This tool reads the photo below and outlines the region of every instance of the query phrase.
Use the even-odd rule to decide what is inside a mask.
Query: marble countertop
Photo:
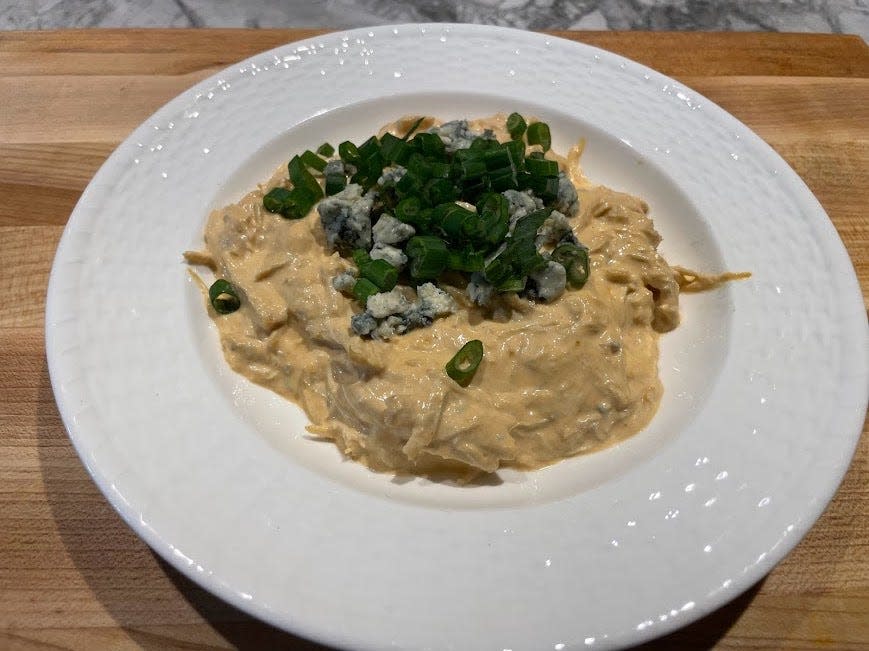
[[[7,30],[108,27],[310,27],[345,28],[404,22],[459,22],[491,24],[530,29],[783,31],[856,34],[869,41],[869,0],[725,0],[713,2],[708,0],[468,0],[459,3],[442,0],[419,0],[400,4],[391,0],[327,0],[315,3],[304,0],[248,0],[243,3],[219,2],[212,0],[30,0],[0,0],[0,29]]]

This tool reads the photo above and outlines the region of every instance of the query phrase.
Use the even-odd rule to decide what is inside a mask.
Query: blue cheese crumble
[[[553,210],[538,230],[535,241],[535,245],[539,248],[546,246],[553,246],[563,241],[569,241],[576,244],[576,239],[570,222],[566,216],[557,210]]]
[[[372,295],[367,299],[365,311],[351,317],[350,326],[355,334],[376,339],[389,339],[413,329],[430,326],[434,319],[456,312],[456,305],[453,297],[430,282],[417,286],[414,300],[409,300],[404,291],[398,288]]]
[[[455,303],[451,296],[446,292],[440,289],[430,282],[417,286],[417,294],[419,301],[421,312],[432,317],[444,316],[455,311]]]
[[[466,288],[466,293],[473,304],[480,306],[485,306],[489,304],[495,292],[494,286],[486,280],[482,273],[474,272],[471,276],[470,280]]]
[[[391,215],[384,213],[373,226],[373,239],[376,244],[384,244],[391,245],[396,244],[408,239],[414,235],[416,231],[412,225],[404,223]]]
[[[346,294],[351,293],[357,279],[351,272],[343,272],[332,278],[332,285],[334,289],[342,293]]]
[[[400,270],[404,269],[408,261],[408,256],[400,248],[387,244],[375,243],[369,253],[372,260],[379,259],[384,260],[394,267]]]
[[[539,209],[544,207],[544,202],[539,198],[535,196],[531,190],[517,191],[519,190],[507,190],[501,193],[508,201],[508,212],[511,232],[517,221],[523,217]]]
[[[369,249],[372,244],[372,228],[370,216],[376,194],[370,191],[363,195],[361,185],[351,184],[341,191],[320,201],[317,208],[326,237],[329,250],[344,249]]]
[[[377,184],[383,188],[387,188],[394,187],[403,177],[407,171],[403,166],[397,165],[392,166],[384,169],[381,175],[378,179]]]
[[[481,132],[474,131],[470,128],[467,120],[462,119],[444,123],[439,126],[430,128],[427,132],[437,134],[444,143],[446,150],[452,153],[459,149],[467,149],[475,139],[480,138],[495,139],[493,131],[489,130]]]
[[[352,316],[350,322],[351,328],[353,332],[360,336],[366,336],[371,334],[378,326],[378,321],[371,313],[366,311]]]
[[[557,195],[554,206],[554,209],[568,216],[572,217],[576,215],[579,209],[579,201],[576,189],[570,179],[564,171],[560,171],[558,175],[558,184]]]
[[[376,318],[380,319],[388,317],[390,315],[401,313],[409,307],[410,303],[398,287],[387,292],[382,292],[374,294],[367,299],[366,306],[368,312]]]
[[[323,171],[323,176],[342,174],[342,175],[347,173],[343,162],[340,158],[336,158],[328,161]]]
[[[525,292],[528,297],[534,299],[544,302],[549,302],[553,301],[562,295],[566,287],[566,271],[564,266],[553,261],[549,261],[546,266],[538,270],[531,272],[528,276],[528,286]]]

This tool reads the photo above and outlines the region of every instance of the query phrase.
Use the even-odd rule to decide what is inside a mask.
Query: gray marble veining
[[[305,0],[248,0],[244,2],[203,0],[0,0],[0,29],[33,29],[111,27],[312,27],[345,28],[404,22],[462,22],[500,25],[531,29],[708,30],[813,32],[858,34],[865,40],[869,39],[869,0],[468,0],[461,2],[445,0],[419,0],[403,3],[392,0],[327,0],[320,2]]]

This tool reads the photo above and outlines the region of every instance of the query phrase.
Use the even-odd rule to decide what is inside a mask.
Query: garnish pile
[[[447,275],[452,287],[464,283],[470,302],[487,306],[498,293],[513,292],[544,303],[556,299],[567,287],[578,288],[585,284],[589,271],[587,250],[576,239],[568,219],[577,212],[577,193],[568,176],[546,154],[552,144],[548,125],[541,122],[528,123],[516,112],[506,118],[510,141],[499,143],[491,131],[473,132],[463,119],[416,133],[424,118],[420,118],[402,138],[391,134],[373,136],[358,146],[346,140],[336,150],[329,144],[293,157],[288,163],[289,185],[270,190],[263,199],[265,209],[291,219],[301,219],[317,206],[329,249],[353,260],[358,272],[341,274],[332,280],[335,288],[355,298],[365,310],[351,318],[351,329],[361,336],[385,339],[431,323],[434,318],[455,311],[455,300],[435,284]]]

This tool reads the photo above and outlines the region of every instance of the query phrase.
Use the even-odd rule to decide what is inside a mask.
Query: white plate
[[[64,232],[49,282],[46,335],[52,383],[63,418],[81,458],[107,498],[136,532],[183,573],[239,608],[304,636],[347,648],[524,649],[614,647],[660,635],[712,611],[754,583],[791,549],[821,513],[849,464],[865,412],[867,388],[867,326],[857,282],[846,252],[818,202],[787,164],[746,127],[704,98],[648,68],[598,49],[533,33],[481,26],[405,25],[330,34],[258,55],[199,84],[162,108],[116,150],[86,189]],[[334,446],[307,439],[300,410],[228,371],[202,301],[181,260],[181,251],[198,247],[208,210],[238,198],[297,150],[348,137],[358,140],[403,113],[422,112],[449,118],[515,110],[550,121],[559,149],[587,137],[584,165],[591,178],[648,198],[669,261],[706,270],[751,270],[752,280],[683,299],[684,326],[664,338],[660,367],[667,395],[649,430],[614,448],[531,473],[503,472],[500,483],[464,488],[418,480],[398,482],[341,459]]]

